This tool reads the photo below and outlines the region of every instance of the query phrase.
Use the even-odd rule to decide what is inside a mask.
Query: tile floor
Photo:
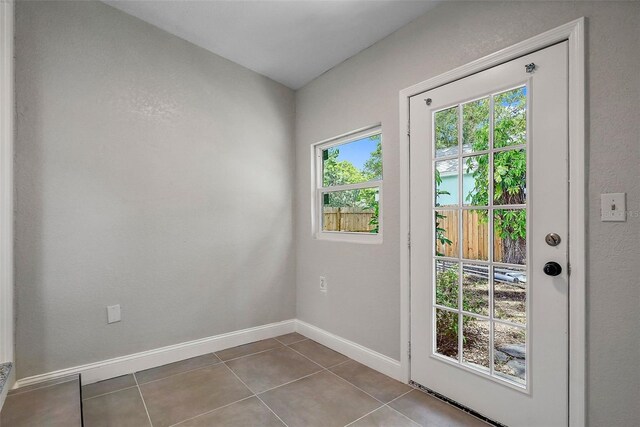
[[[441,401],[364,366],[297,333],[292,333],[136,373],[84,386],[82,390],[84,422],[85,427],[115,426],[119,427],[208,426],[275,426],[304,427],[383,426],[402,427],[420,426],[487,426],[483,422]],[[78,391],[77,381],[20,393],[8,399],[10,422],[5,423],[6,403],[2,416],[2,427],[11,426],[21,427],[30,425],[63,426],[79,425],[78,412],[74,415],[72,405],[66,403],[65,410],[55,411],[57,418],[38,418],[53,405],[62,405],[62,401],[72,400],[71,389]],[[45,409],[33,411],[35,399],[26,398],[18,403],[16,397],[40,392],[51,396],[59,394],[51,403],[42,405]]]
[[[27,427],[45,426],[49,427],[76,426],[81,426],[80,387],[79,378],[77,376],[70,378],[66,378],[10,391],[6,399],[0,414],[0,427]]]

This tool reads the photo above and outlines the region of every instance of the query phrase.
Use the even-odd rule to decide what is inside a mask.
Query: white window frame
[[[345,242],[371,244],[382,244],[383,236],[383,178],[360,183],[354,184],[339,185],[327,187],[323,187],[323,165],[322,152],[330,148],[345,144],[374,135],[380,135],[382,140],[382,127],[380,123],[316,143],[311,146],[312,162],[312,227],[314,238],[321,240],[340,241]],[[322,212],[323,202],[323,193],[350,190],[362,189],[364,188],[377,188],[379,209],[378,220],[378,233],[349,232],[345,231],[323,231],[322,226],[323,216]],[[384,178],[384,165],[383,167],[383,176]]]

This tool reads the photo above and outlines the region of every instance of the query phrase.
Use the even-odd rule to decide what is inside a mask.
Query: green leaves
[[[457,106],[444,110],[435,113],[435,138],[436,150],[440,150],[448,148],[456,147],[458,143],[458,111]],[[456,152],[449,154],[457,154],[457,150]]]
[[[323,164],[323,187],[331,187],[343,185],[362,183],[382,179],[382,154],[381,137],[378,133],[368,138],[372,141],[377,141],[374,149],[365,163],[362,170],[358,169],[354,164],[347,160],[340,160],[340,146],[328,148],[322,152]],[[324,206],[338,208],[351,207],[369,210],[373,210],[373,215],[369,223],[374,227],[371,232],[376,234],[379,230],[379,214],[378,189],[374,187],[354,190],[334,191],[325,193]]]
[[[494,136],[494,147],[498,148],[522,144],[526,144],[526,87],[522,87],[498,94],[494,98],[495,111],[494,118],[495,123]]]
[[[381,144],[380,135],[375,135],[369,138],[372,139],[377,139],[376,149],[370,154],[370,158],[364,163],[363,171],[368,180],[377,180],[382,179],[382,148]]]
[[[489,156],[485,154],[465,158],[465,172],[473,177],[473,189],[465,197],[465,203],[472,206],[489,206],[489,185],[493,186],[493,205],[526,205],[527,154],[525,149],[514,149],[493,153],[493,173],[490,177]],[[494,148],[502,148],[514,145],[526,144],[526,88],[522,87],[499,94],[494,96]],[[483,151],[489,149],[489,97],[462,105],[463,125],[463,144],[465,152]],[[515,241],[505,245],[506,250],[518,250],[526,245],[526,209],[519,210],[496,210],[494,216],[494,231],[498,237]],[[436,139],[440,128],[442,135],[449,134],[447,130],[457,121],[445,114],[441,117],[448,120],[438,127],[436,122]],[[518,263],[523,261],[520,253],[504,253],[504,258]],[[478,210],[481,220],[488,221],[487,210]],[[436,238],[439,240],[446,237],[436,224]],[[438,174],[435,175],[436,186],[441,182]]]
[[[436,219],[435,224],[435,228],[436,240],[442,245],[448,245],[454,243],[446,237],[446,229],[440,227],[441,221],[446,218],[446,216],[436,211],[435,215]],[[438,186],[442,183],[442,179],[439,171],[436,168],[434,177],[436,184],[436,206],[438,206],[438,196],[443,194],[449,195],[449,192],[444,190],[440,190]],[[444,256],[444,254],[436,250],[436,256]]]
[[[509,151],[499,152],[494,154],[494,174],[493,178],[494,184],[494,204],[504,205],[507,204],[522,204],[526,203],[526,150],[511,150]]]
[[[465,104],[462,106],[463,124],[463,146],[465,152],[487,150],[489,147],[489,127],[490,123],[489,116],[489,98],[485,98]]]

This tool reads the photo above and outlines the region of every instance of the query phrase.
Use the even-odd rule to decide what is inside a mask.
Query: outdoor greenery
[[[526,150],[511,150],[497,153],[494,157],[493,183],[494,187],[494,205],[513,205],[526,203]],[[495,100],[494,147],[504,147],[526,143],[526,93],[523,87],[497,95]],[[503,263],[524,264],[526,255],[526,210],[505,210],[494,210],[494,231],[503,241]],[[468,116],[475,125],[468,128],[469,142],[473,151],[485,150],[489,144],[488,102],[473,102],[464,106],[464,117]],[[472,175],[475,184],[474,189],[467,197],[467,203],[477,206],[487,206],[489,197],[489,160],[487,155],[471,157],[466,160],[466,172]],[[480,210],[481,218],[487,220],[486,211]]]
[[[476,206],[487,206],[489,199],[489,184],[494,186],[494,205],[517,205],[526,203],[526,151],[517,149],[496,153],[494,157],[494,172],[490,182],[489,177],[489,155],[482,155],[467,157],[465,163],[465,173],[470,174],[474,181],[474,188],[466,197],[465,203]],[[496,95],[494,99],[494,147],[498,148],[526,144],[526,88],[518,88]],[[504,210],[494,210],[494,231],[503,241],[503,262],[523,265],[526,255],[526,210]],[[464,104],[462,114],[463,148],[464,152],[476,152],[489,149],[489,99],[485,98]],[[441,149],[457,145],[458,137],[458,109],[456,107],[436,113],[435,126],[436,148]],[[436,214],[436,238],[443,244],[452,244],[446,237],[446,231],[438,227],[438,219],[443,219]],[[437,170],[435,174],[436,188],[436,202],[438,196],[449,193],[438,189],[442,182],[440,174]],[[481,220],[488,221],[486,210],[478,210]]]
[[[517,205],[526,203],[526,150],[515,149],[494,154],[494,175],[490,177],[489,155],[466,157],[465,173],[470,174],[474,181],[474,188],[465,198],[465,202],[473,206],[489,206],[489,184],[494,186],[493,204],[498,205]],[[526,88],[519,88],[494,96],[494,147],[498,148],[526,144]],[[526,256],[526,209],[496,209],[494,213],[494,231],[503,242],[503,262],[518,264],[524,264]],[[465,154],[489,149],[490,113],[489,98],[465,104],[462,109],[462,147]],[[457,337],[459,332],[458,316],[443,310],[436,310],[437,347],[440,353],[455,357],[458,351]],[[435,137],[437,150],[454,147],[458,144],[458,108],[454,107],[435,114]],[[459,280],[457,268],[445,268],[443,272],[436,272],[436,302],[440,305],[457,308]],[[439,225],[445,217],[441,212],[436,212],[435,227],[436,242],[445,245],[454,243],[446,237],[446,230]],[[485,302],[479,297],[466,298],[462,300],[463,310],[474,312]],[[435,170],[436,203],[438,207],[438,197],[450,193],[439,188],[442,182],[440,172]],[[479,210],[480,220],[488,221],[487,210]],[[473,319],[464,315],[464,323]],[[463,341],[469,337],[463,336]],[[435,251],[440,256],[444,255]]]
[[[436,150],[441,150],[457,146],[458,142],[458,107],[453,107],[435,113],[435,132]]]
[[[373,141],[377,141],[376,145],[376,149],[370,154],[370,158],[365,162],[364,167],[364,172],[369,180],[382,179],[382,154],[381,135],[380,134],[376,135],[372,135],[369,139]]]
[[[439,305],[456,309],[458,308],[459,288],[459,274],[457,264],[447,266],[442,263],[442,271],[436,271],[436,303]],[[447,312],[443,310],[437,310],[436,315],[436,326],[438,333],[438,350],[444,354],[450,356],[454,356],[457,348],[457,339],[459,331],[458,324],[459,324],[457,316],[453,317]],[[462,302],[462,308],[464,311],[476,313],[486,306],[487,302],[480,294],[465,292]],[[474,320],[471,317],[463,316],[463,326],[465,326],[470,322]],[[473,278],[465,277],[464,281],[474,280]],[[463,335],[463,343],[469,337]]]
[[[376,147],[365,162],[362,169],[358,169],[353,163],[347,160],[339,160],[340,146],[327,148],[323,164],[323,183],[324,187],[359,183],[382,179],[382,151],[381,138],[379,134],[368,137],[369,141],[376,141]],[[351,190],[327,193],[324,203],[324,207],[334,207],[338,208],[351,207],[366,210],[371,210],[373,214],[370,223],[372,227],[371,233],[377,233],[379,229],[379,204],[377,199],[378,189],[365,189]]]

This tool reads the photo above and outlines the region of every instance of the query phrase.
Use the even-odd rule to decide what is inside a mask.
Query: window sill
[[[317,232],[314,237],[319,240],[350,243],[363,244],[380,244],[383,242],[383,238],[381,234],[364,233],[342,232]]]

